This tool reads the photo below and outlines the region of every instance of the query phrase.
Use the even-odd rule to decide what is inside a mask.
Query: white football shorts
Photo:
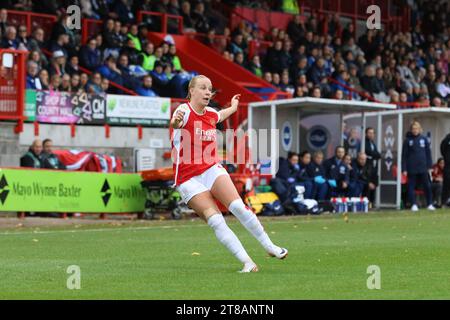
[[[217,177],[221,175],[228,174],[226,170],[221,164],[217,163],[198,176],[193,177],[187,181],[181,184],[177,188],[177,190],[180,194],[183,202],[187,204],[190,199],[196,195],[203,192],[211,190],[212,187]]]

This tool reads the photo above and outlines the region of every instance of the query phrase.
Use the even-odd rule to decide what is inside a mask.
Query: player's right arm
[[[186,117],[186,108],[181,105],[175,110],[175,111],[170,122],[170,126],[171,124],[172,128],[177,129],[181,128],[185,125]]]

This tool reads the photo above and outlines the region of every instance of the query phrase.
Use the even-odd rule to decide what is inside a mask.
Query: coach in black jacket
[[[441,154],[444,159],[445,166],[444,167],[444,177],[442,193],[442,205],[446,204],[448,207],[450,204],[449,198],[450,194],[450,134],[446,134],[448,135],[442,140],[440,147]]]
[[[426,196],[427,205],[429,210],[436,210],[432,204],[432,193],[429,173],[428,172],[432,166],[432,162],[430,146],[427,138],[421,134],[422,130],[420,123],[415,120],[410,127],[410,131],[406,133],[406,138],[403,143],[402,152],[402,171],[404,175],[407,175],[408,181],[408,197],[412,205],[411,209],[414,211],[418,211],[415,194],[416,181],[421,180]]]
[[[368,165],[373,167],[373,168],[377,169],[378,160],[381,158],[381,154],[380,154],[374,141],[375,139],[375,132],[373,128],[370,127],[366,129],[365,142],[365,151],[367,158],[367,163]]]
[[[353,161],[352,166],[350,173],[349,196],[352,197],[368,196],[369,192],[376,189],[378,180],[377,175],[373,167],[370,166],[367,160],[367,157],[365,153],[360,152],[355,160]]]

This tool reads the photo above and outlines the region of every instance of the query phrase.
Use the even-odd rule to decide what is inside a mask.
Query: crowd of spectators
[[[103,93],[123,93],[120,86],[145,96],[162,96],[185,97],[185,86],[195,72],[190,73],[183,69],[180,59],[177,55],[175,43],[170,36],[162,43],[153,43],[148,40],[148,33],[152,23],[137,24],[135,12],[129,4],[133,2],[124,0],[106,1],[94,1],[79,1],[83,16],[103,20],[102,30],[89,38],[85,44],[81,44],[81,31],[69,27],[71,17],[65,13],[67,5],[76,4],[77,1],[62,1],[55,5],[56,1],[29,2],[33,11],[57,14],[58,20],[50,34],[45,34],[44,28],[38,27],[29,34],[26,25],[9,25],[7,8],[19,9],[14,5],[8,6],[2,5],[0,12],[0,48],[24,49],[29,52],[27,59],[27,88],[41,90],[68,91],[76,93],[83,92],[94,94]],[[170,1],[157,2],[148,10],[162,10]],[[135,0],[136,9],[143,10],[145,5],[149,5],[151,1],[143,1],[142,5]],[[171,1],[169,5],[176,5],[179,1]],[[23,6],[22,10],[30,10],[30,7]]]
[[[241,23],[235,30],[231,30],[231,42],[223,51],[224,57],[244,67],[281,90],[291,93],[295,97],[309,96],[340,99],[371,99],[407,106],[413,103],[429,104],[440,107],[447,107],[450,94],[450,77],[449,70],[450,48],[450,4],[446,1],[415,1],[413,9],[414,22],[409,32],[389,32],[384,29],[378,30],[369,30],[356,37],[353,23],[343,26],[337,14],[328,16],[326,29],[323,25],[326,21],[314,14],[308,17],[296,14],[285,30],[274,28],[262,38],[255,24]],[[264,54],[249,57],[249,42],[253,40],[263,40],[273,42]],[[321,31],[325,29],[329,30],[324,35]],[[281,9],[274,6],[271,10]]]
[[[340,99],[374,99],[385,102],[392,102],[404,106],[415,103],[446,107],[450,93],[449,59],[450,55],[450,6],[447,1],[435,0],[430,1],[416,0],[403,1],[412,7],[412,23],[409,32],[390,32],[385,28],[356,33],[354,24],[343,25],[338,14],[330,14],[326,21],[315,13],[310,16],[295,14],[285,30],[274,28],[267,34],[258,29],[257,23],[242,22],[233,31],[228,28],[229,23],[221,4],[229,6],[246,5],[265,10],[292,12],[295,1],[280,1],[160,0],[97,0],[35,1],[2,1],[3,8],[55,14],[60,17],[50,36],[45,34],[42,28],[35,29],[30,36],[24,26],[8,26],[6,10],[0,13],[0,27],[1,47],[26,48],[30,51],[28,69],[28,83],[30,87],[58,90],[84,90],[88,92],[115,91],[107,80],[112,81],[142,94],[168,96],[172,91],[169,84],[172,78],[185,74],[173,43],[154,44],[148,41],[147,32],[160,29],[161,18],[147,14],[141,24],[137,24],[137,11],[151,11],[183,16],[183,32],[191,31],[204,34],[202,41],[217,50],[226,58],[242,66],[281,90],[290,93],[295,97],[309,96]],[[68,29],[65,8],[74,4],[80,6],[83,17],[103,20],[103,31],[90,38],[85,46],[80,43],[80,31]],[[270,47],[249,57],[251,40],[271,41]],[[177,21],[169,18],[168,33],[178,33]],[[97,74],[88,75],[79,71],[79,65],[101,74],[100,82]],[[46,57],[45,50],[51,54]]]

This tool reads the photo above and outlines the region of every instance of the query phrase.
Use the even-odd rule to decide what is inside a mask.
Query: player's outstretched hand
[[[173,115],[173,120],[174,128],[179,128],[182,124],[183,119],[185,112],[181,110],[178,110],[174,116]]]
[[[237,94],[233,96],[231,100],[231,107],[237,108],[237,106],[238,106],[241,95],[242,94]]]

